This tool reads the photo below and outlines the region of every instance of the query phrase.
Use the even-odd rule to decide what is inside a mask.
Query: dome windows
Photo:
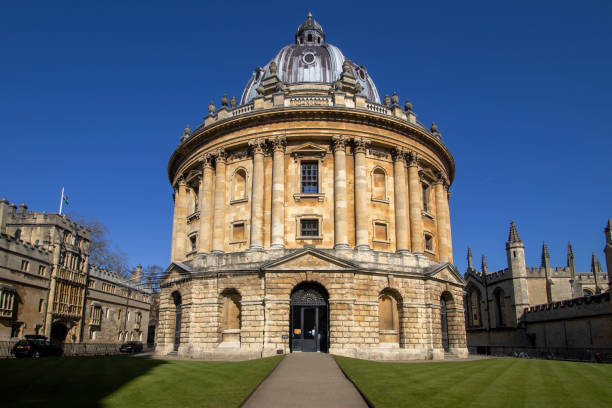
[[[305,64],[309,65],[314,63],[316,59],[314,53],[309,51],[310,52],[307,52],[303,55],[302,60]]]

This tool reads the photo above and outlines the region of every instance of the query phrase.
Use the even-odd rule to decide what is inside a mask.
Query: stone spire
[[[519,237],[517,229],[514,221],[511,221],[510,226],[508,242],[511,243],[517,243],[522,242]]]
[[[602,272],[601,270],[601,266],[597,258],[595,253],[593,251],[592,256],[591,267],[591,271],[594,277],[595,285],[595,293],[597,294],[601,293],[601,292],[598,281],[598,275]]]
[[[468,271],[473,270],[473,266],[472,253],[470,247],[468,246],[467,252],[468,270]]]
[[[544,268],[549,268],[550,266],[550,257],[547,246],[544,241],[542,247],[541,263],[541,267]]]
[[[572,243],[568,242],[567,259],[567,268],[569,269],[570,273],[570,286],[571,290],[572,298],[575,297],[575,281],[576,283],[575,277],[574,256],[571,244]]]
[[[486,275],[488,273],[486,259],[484,254],[482,255],[481,268],[483,275]]]

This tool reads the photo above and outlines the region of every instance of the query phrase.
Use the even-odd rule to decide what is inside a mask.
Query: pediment
[[[353,270],[358,269],[358,266],[349,261],[344,260],[313,249],[305,249],[269,262],[262,266],[262,270],[297,270],[301,271],[306,270]]]
[[[167,269],[162,276],[161,281],[164,282],[171,282],[184,279],[191,276],[191,269],[186,265],[180,262],[173,262]]]
[[[449,263],[444,263],[444,264],[436,266],[426,273],[427,277],[434,278],[450,282],[457,283],[464,285],[466,284],[466,282],[453,265]]]
[[[291,149],[290,154],[297,156],[323,156],[328,153],[327,149],[312,143],[306,143],[295,147]]]

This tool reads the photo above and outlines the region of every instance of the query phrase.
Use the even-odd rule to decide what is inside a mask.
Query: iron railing
[[[506,346],[472,346],[468,347],[470,354],[476,354],[503,357],[531,358],[555,360],[580,361],[587,362],[612,363],[612,348],[590,347],[528,347]]]

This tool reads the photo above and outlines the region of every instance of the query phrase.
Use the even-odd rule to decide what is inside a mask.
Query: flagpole
[[[60,200],[59,215],[63,214],[62,213],[62,209],[64,193],[64,187],[62,187]]]

